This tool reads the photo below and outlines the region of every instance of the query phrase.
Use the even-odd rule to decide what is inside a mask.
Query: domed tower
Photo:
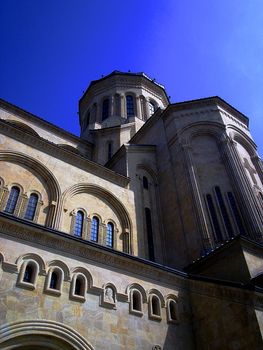
[[[111,157],[124,143],[128,142],[131,138],[151,116],[158,108],[165,109],[169,103],[168,98],[163,86],[148,77],[143,73],[126,73],[115,71],[105,77],[91,82],[87,90],[79,102],[79,116],[81,131],[81,138],[85,139],[95,144],[93,156],[93,160],[101,164],[105,164]]]

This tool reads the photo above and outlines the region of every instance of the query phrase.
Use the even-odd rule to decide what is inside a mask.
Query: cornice
[[[50,251],[60,252],[72,256],[76,259],[78,257],[85,261],[94,263],[108,269],[114,270],[120,273],[127,273],[137,276],[146,280],[152,280],[159,284],[178,290],[185,290],[193,295],[198,294],[205,295],[212,297],[250,305],[255,304],[259,304],[263,305],[263,295],[260,293],[256,293],[248,287],[239,283],[235,283],[223,281],[196,275],[189,275],[181,271],[146,260],[118,251],[86,241],[68,234],[17,218],[4,213],[0,213],[0,232],[2,237],[8,236],[25,243],[30,243]]]
[[[68,150],[64,149],[53,143],[47,140],[22,131],[18,127],[11,125],[0,119],[1,132],[11,138],[15,139],[20,142],[26,143],[30,146],[35,148],[42,152],[44,152],[65,162],[89,172],[102,178],[109,181],[124,187],[127,187],[130,179],[109,169],[82,156]]]
[[[46,129],[50,130],[58,135],[64,137],[62,138],[67,138],[74,141],[75,142],[81,143],[86,145],[90,144],[88,142],[81,139],[77,136],[51,123],[47,121],[42,118],[35,115],[9,102],[2,99],[0,99],[0,107],[10,113],[13,113],[18,115],[18,116],[30,121],[36,124],[38,123]]]

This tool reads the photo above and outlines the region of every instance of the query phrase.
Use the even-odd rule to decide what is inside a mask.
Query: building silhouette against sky
[[[79,138],[3,100],[0,101],[0,165],[0,226],[1,240],[0,297],[1,349],[29,350],[34,349],[154,350],[191,349],[262,349],[262,287],[263,181],[262,164],[249,131],[249,119],[218,96],[171,104],[163,86],[142,73],[126,73],[116,71],[91,83],[79,102],[79,120],[81,133]]]

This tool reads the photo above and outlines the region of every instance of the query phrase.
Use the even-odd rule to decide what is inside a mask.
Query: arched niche
[[[6,186],[9,183],[5,177],[11,176],[9,182],[12,182],[12,176],[21,181],[20,185],[23,185],[25,192],[29,192],[36,189],[41,194],[44,203],[43,207],[42,216],[40,215],[39,223],[44,224],[50,227],[57,228],[55,224],[56,212],[57,204],[60,198],[60,188],[57,180],[48,168],[39,161],[20,152],[6,151],[0,151],[0,161],[4,162],[9,165],[11,171],[4,172],[2,174],[5,179]],[[28,181],[29,176],[34,178],[33,187],[35,188],[31,188]],[[21,177],[21,169],[25,174]],[[27,187],[23,184],[23,178],[25,183]],[[16,176],[15,172],[16,172],[20,175]]]
[[[35,349],[42,350],[95,350],[80,334],[70,327],[58,322],[45,320],[28,320],[26,321],[22,321],[6,324],[0,327],[1,350],[31,350]]]
[[[70,212],[81,203],[85,208],[89,216],[96,211],[103,221],[111,219],[116,223],[118,232],[117,232],[119,240],[116,247],[118,250],[122,250],[128,253],[132,253],[131,241],[132,229],[130,216],[124,206],[116,196],[102,187],[93,184],[81,183],[72,186],[63,193],[61,204],[62,206],[61,211],[62,215],[61,222],[61,229],[66,232],[69,232],[70,224]]]

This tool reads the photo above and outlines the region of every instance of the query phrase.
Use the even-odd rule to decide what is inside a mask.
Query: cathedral
[[[248,117],[217,96],[171,104],[163,86],[143,73],[115,71],[101,79],[92,81],[79,101],[80,138],[4,100],[0,101],[0,350],[234,350],[261,350],[263,346],[263,166],[250,133]]]

